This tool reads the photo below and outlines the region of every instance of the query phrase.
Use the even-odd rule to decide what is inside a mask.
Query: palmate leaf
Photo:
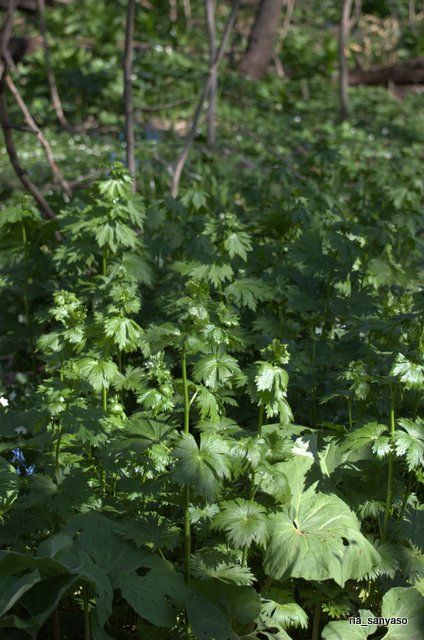
[[[267,617],[271,621],[278,623],[287,627],[291,626],[296,627],[307,628],[308,622],[308,617],[305,611],[295,602],[287,602],[287,594],[276,588],[273,588],[269,591],[262,594],[261,613]]]
[[[272,297],[272,293],[267,285],[261,280],[251,277],[235,279],[231,284],[226,287],[225,292],[230,299],[233,299],[236,304],[242,307],[246,307],[254,311],[256,310],[259,303],[267,300]]]
[[[113,342],[118,346],[121,351],[134,351],[139,345],[140,340],[144,333],[141,327],[132,319],[118,316],[113,316],[106,319],[104,323],[104,327],[106,336],[112,338]]]
[[[240,257],[246,262],[247,257],[247,253],[252,250],[252,243],[249,234],[243,231],[238,231],[236,232],[232,231],[227,234],[224,240],[224,247],[228,254],[229,254],[230,258],[234,258],[236,255]]]
[[[214,263],[209,265],[203,264],[192,269],[189,275],[195,280],[206,280],[216,287],[218,287],[224,282],[231,279],[233,275],[233,270],[229,264],[220,264]]]
[[[138,237],[134,230],[124,224],[117,221],[109,222],[105,223],[102,219],[98,224],[92,226],[96,240],[100,248],[107,247],[115,254],[120,248],[135,248],[139,241]]]
[[[117,365],[111,360],[99,360],[91,357],[87,357],[80,360],[76,363],[79,368],[79,371],[82,377],[88,381],[96,392],[100,392],[104,388],[108,389],[114,380],[118,377],[119,371]]]
[[[202,357],[196,364],[194,368],[194,377],[197,382],[203,382],[205,386],[215,391],[219,385],[223,385],[227,382],[236,374],[241,374],[241,372],[236,359],[228,354],[217,351],[216,353]]]
[[[255,543],[260,546],[264,547],[268,539],[268,532],[266,510],[263,506],[256,502],[246,500],[238,497],[237,499],[225,502],[221,506],[221,510],[215,517],[212,524],[212,527],[220,530],[224,530],[230,543],[235,547],[240,549]]]
[[[404,384],[407,389],[423,389],[424,385],[424,365],[408,360],[403,354],[399,353],[396,357],[391,370],[391,375],[399,377],[399,378]]]
[[[268,517],[270,537],[265,553],[264,564],[265,570],[272,578],[298,577],[307,580],[320,580],[333,579],[342,586],[349,579],[361,579],[380,561],[380,556],[368,540],[361,534],[358,520],[347,504],[334,494],[324,494],[316,490],[317,482],[304,491],[305,475],[313,464],[313,460],[308,457],[297,455],[292,460],[278,465],[289,480],[292,495],[291,504]]]
[[[386,456],[390,451],[390,438],[383,434],[388,433],[388,426],[386,425],[375,422],[371,422],[349,433],[346,437],[341,447],[341,451],[358,451],[362,449],[366,446],[371,446],[372,451],[380,458]]]
[[[228,458],[228,444],[220,437],[210,433],[201,435],[200,446],[198,446],[192,434],[182,434],[172,454],[176,459],[176,464],[172,474],[178,483],[191,485],[197,493],[209,499],[213,499],[219,492],[222,481],[230,476],[230,462]]]
[[[223,545],[220,547],[204,548],[199,550],[192,558],[192,571],[193,575],[201,579],[216,578],[224,582],[239,585],[250,585],[255,581],[255,576],[248,567],[240,565],[241,553],[229,549]]]
[[[401,456],[406,454],[406,458],[409,471],[424,464],[424,420],[418,418],[414,421],[400,418],[399,423],[403,430],[397,430],[395,434],[395,443],[396,453]]]

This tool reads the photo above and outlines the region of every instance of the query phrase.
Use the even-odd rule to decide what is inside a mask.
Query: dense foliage
[[[68,177],[110,162],[99,179],[66,203],[52,190],[48,197],[57,212],[56,220],[44,220],[29,198],[4,187],[8,199],[0,212],[0,422],[0,638],[104,639],[283,640],[370,638],[422,640],[424,625],[424,441],[423,206],[424,112],[419,96],[412,94],[399,103],[384,90],[358,88],[351,92],[353,121],[336,127],[336,88],[323,78],[321,66],[305,63],[303,77],[284,82],[272,76],[257,85],[228,72],[221,82],[219,142],[211,152],[199,134],[179,200],[168,197],[167,164],[180,146],[173,106],[169,133],[146,115],[138,130],[139,193],[134,194],[122,158],[118,110],[118,55],[112,44],[123,16],[112,18],[100,34],[95,14],[81,23],[83,9],[69,5],[66,16],[51,11],[51,31],[72,33],[84,23],[102,54],[77,48],[72,54],[87,58],[69,63],[69,42],[58,42],[52,60],[68,59],[65,68],[73,70],[82,104],[64,102],[74,118],[95,116],[112,130],[90,135],[48,131],[59,159],[66,160]],[[140,98],[154,102],[165,83],[179,81],[161,102],[178,101],[200,72],[176,37],[184,29],[176,24],[167,44],[154,46],[138,60]],[[22,78],[42,89],[32,97],[34,110],[49,99],[36,74],[42,67],[38,52]],[[32,176],[46,177],[40,154],[27,159]],[[318,53],[330,66],[334,42],[327,36]],[[349,624],[348,617],[373,618],[367,627]],[[159,36],[151,22],[148,38],[165,40],[166,22]],[[408,625],[384,623],[376,617],[408,619]],[[300,45],[294,28],[290,49]],[[62,77],[64,95],[71,79]]]

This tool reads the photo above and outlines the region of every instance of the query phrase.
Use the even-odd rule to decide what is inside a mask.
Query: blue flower
[[[31,465],[29,465],[26,469],[26,476],[30,476],[34,474],[35,472],[35,465],[33,464]]]
[[[21,464],[25,465],[25,457],[21,449],[20,448],[19,448],[12,449],[12,452],[13,456],[11,461],[12,463],[17,462]]]

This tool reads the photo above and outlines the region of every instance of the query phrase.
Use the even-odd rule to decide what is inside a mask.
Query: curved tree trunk
[[[239,72],[245,76],[249,76],[255,79],[259,79],[264,75],[273,56],[273,47],[274,39],[278,29],[282,7],[284,0],[261,0],[259,8],[253,26],[246,51],[239,65]]]

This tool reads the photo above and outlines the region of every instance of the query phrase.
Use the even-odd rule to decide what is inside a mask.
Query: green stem
[[[315,604],[314,608],[313,627],[312,632],[312,636],[311,640],[319,640],[320,635],[319,634],[320,623],[321,615],[321,603],[319,599]]]
[[[183,498],[184,520],[184,575],[186,584],[190,583],[191,565],[191,528],[189,508],[190,498],[190,489],[188,485],[184,486]],[[182,376],[183,386],[184,408],[184,421],[183,425],[184,434],[189,434],[190,405],[189,401],[187,373],[186,354],[183,349],[182,356]]]
[[[393,488],[394,453],[393,450],[395,434],[395,400],[393,386],[390,383],[390,396],[391,400],[390,407],[390,445],[391,447],[388,460],[388,473],[387,490],[382,532],[382,541],[386,540],[388,527],[389,516],[392,504]]]
[[[184,433],[187,434],[189,433],[189,418],[190,406],[188,390],[187,368],[186,363],[186,355],[184,350],[182,356],[182,375],[183,385],[184,407]]]
[[[83,593],[84,615],[84,640],[90,640],[91,635],[90,632],[89,608],[88,588],[85,585],[83,588]]]
[[[351,432],[353,429],[353,425],[352,406],[352,401],[350,397],[347,398],[348,410],[348,412],[349,428]]]
[[[102,388],[102,399],[103,409],[106,414],[107,412],[107,389],[104,385]]]
[[[105,250],[102,255],[102,274],[105,278],[107,275],[107,264],[108,260],[107,259],[107,254]]]
[[[262,428],[264,420],[264,412],[265,406],[262,401],[259,406],[258,422],[257,431],[258,436],[260,437],[262,433]],[[250,502],[253,502],[255,495],[255,471],[252,471],[250,484],[249,497]],[[247,562],[249,547],[248,545],[245,545],[243,549],[242,556],[242,566],[247,566]]]
[[[25,314],[28,330],[28,337],[30,346],[32,366],[34,373],[36,370],[35,351],[32,321],[30,311],[28,277],[29,271],[28,250],[27,235],[24,221],[22,224],[22,239],[24,251],[24,268],[25,272],[24,285],[24,300]]]
[[[63,426],[62,421],[60,421],[58,427],[58,435],[56,443],[55,454],[55,466],[56,472],[57,472],[59,468],[60,458],[60,451],[61,443],[63,432]]]
[[[52,632],[53,640],[60,640],[61,638],[61,633],[60,622],[59,611],[58,607],[56,607],[53,612],[52,619]]]

